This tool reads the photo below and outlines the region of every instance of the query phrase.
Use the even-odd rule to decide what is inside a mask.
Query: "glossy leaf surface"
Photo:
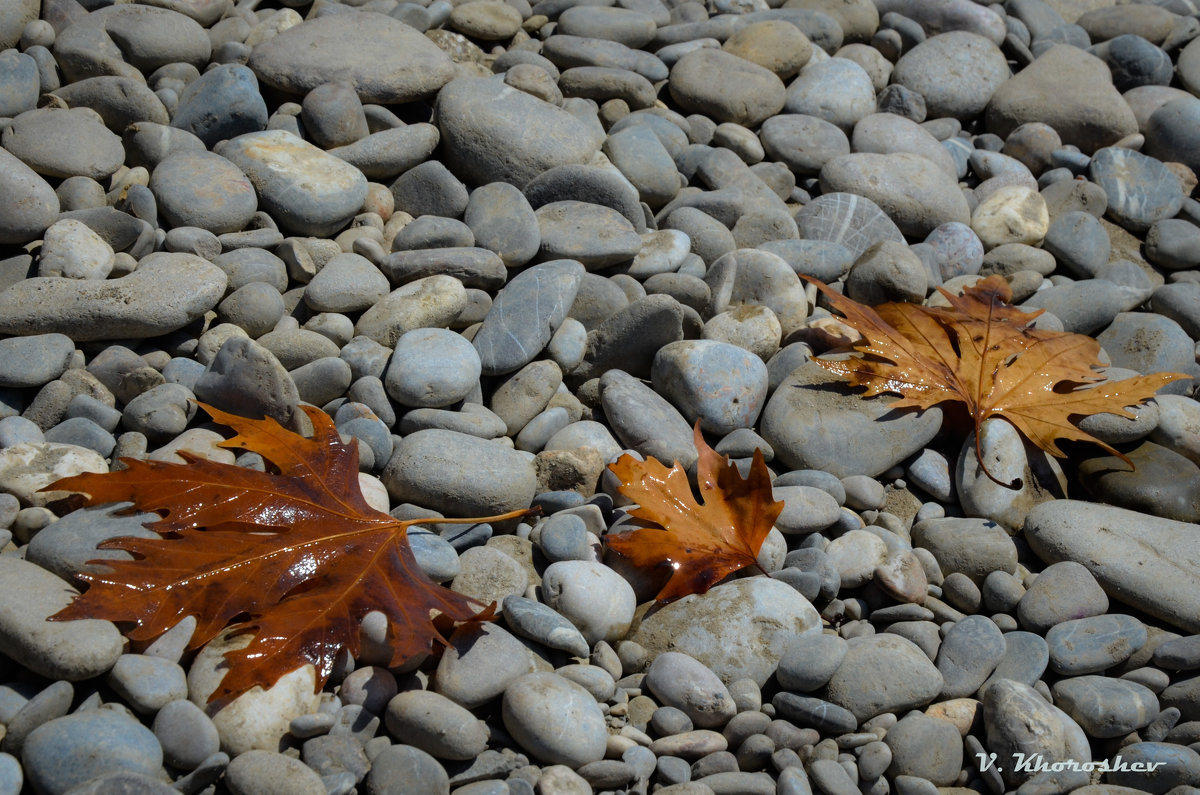
[[[659,526],[606,537],[607,546],[640,567],[670,566],[671,576],[657,596],[658,601],[670,601],[689,594],[703,593],[733,572],[755,565],[760,550],[784,504],[773,499],[770,475],[760,452],[756,450],[747,478],[742,477],[736,466],[705,444],[698,422],[693,432],[698,453],[697,478],[703,502],[697,502],[684,471],[677,462],[670,470],[653,458],[642,462],[627,454],[609,467],[622,482],[620,492],[638,504],[631,515]]]
[[[318,409],[303,406],[315,431],[311,438],[292,433],[272,419],[254,420],[202,406],[216,420],[237,432],[220,446],[259,453],[272,469],[266,473],[183,454],[187,464],[126,459],[127,469],[101,474],[84,474],[59,480],[48,488],[84,492],[87,506],[130,501],[134,511],[156,512],[164,518],[149,525],[160,538],[117,538],[104,543],[102,548],[126,550],[134,560],[102,560],[108,573],[79,575],[90,587],[53,619],[102,618],[136,625],[125,634],[134,642],[149,642],[190,614],[199,620],[190,647],[201,647],[228,626],[254,637],[246,648],[226,654],[230,669],[211,701],[226,702],[256,685],[268,688],[282,675],[309,662],[316,668],[318,688],[325,682],[341,649],[359,653],[360,621],[370,611],[381,611],[387,619],[393,667],[430,652],[433,642],[446,642],[434,621],[465,622],[489,619],[493,611],[430,580],[417,564],[406,537],[407,527],[418,522],[397,520],[370,507],[359,489],[357,448],[343,443],[329,418]]]

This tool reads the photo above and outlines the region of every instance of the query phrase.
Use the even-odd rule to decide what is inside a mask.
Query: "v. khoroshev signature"
[[[1162,762],[1125,762],[1119,754],[1111,760],[1091,761],[1065,760],[1047,761],[1042,754],[1026,754],[1018,752],[1013,754],[1013,762],[1012,771],[1031,773],[1073,771],[1106,773],[1107,772],[1152,772],[1166,763]],[[994,753],[976,753],[980,772],[985,772],[993,767],[1000,773],[1005,769],[997,765],[998,755]]]

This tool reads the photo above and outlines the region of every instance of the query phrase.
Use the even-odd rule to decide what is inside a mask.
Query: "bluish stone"
[[[1093,675],[1062,679],[1052,687],[1054,703],[1076,721],[1092,737],[1102,739],[1122,737],[1147,726],[1159,714],[1159,701],[1153,692],[1143,685],[1126,680]]]
[[[1162,49],[1139,35],[1125,34],[1111,39],[1103,45],[1103,57],[1110,69],[1116,89],[1123,93],[1139,86],[1150,85],[1170,86],[1174,71],[1171,57]]]
[[[781,257],[798,274],[810,276],[827,283],[835,282],[847,273],[853,264],[855,258],[851,250],[841,243],[823,240],[789,239],[762,243],[757,247]]]
[[[534,211],[521,191],[514,186],[503,182],[496,182],[476,188],[470,195],[463,219],[474,235],[475,241],[472,245],[477,245],[495,252],[508,268],[514,268],[524,266],[536,255],[540,245],[540,231]]]
[[[27,779],[38,791],[61,793],[76,785],[105,774],[126,771],[154,777],[160,775],[163,762],[162,749],[151,731],[137,722],[113,710],[98,709],[64,716],[48,722],[33,731],[26,740],[22,752],[22,761]]]
[[[534,266],[516,276],[498,293],[473,340],[484,375],[499,375],[513,372],[530,362],[544,349],[572,306],[585,271],[579,262],[572,260],[558,260]]]
[[[399,339],[384,379],[388,394],[399,403],[406,406],[436,408],[448,406],[463,399],[477,386],[480,373],[480,358],[476,350],[464,337],[450,330],[429,328],[410,330]]]
[[[1091,458],[1082,461],[1078,470],[1079,479],[1090,494],[1098,501],[1149,514],[1191,523],[1200,522],[1200,467],[1189,459],[1165,447],[1147,441],[1125,453],[1134,464],[1132,472],[1121,459],[1110,455]]]
[[[1108,614],[1062,622],[1050,629],[1046,636],[1052,670],[1061,675],[1077,675],[1101,672],[1125,660],[1145,644],[1147,639],[1147,628],[1133,616],[1118,614]]]
[[[1121,225],[1135,232],[1146,231],[1154,222],[1175,216],[1181,208],[1184,196],[1180,180],[1160,160],[1130,149],[1114,147],[1098,150],[1092,157],[1089,168],[1091,180],[1103,188],[1108,197],[1108,215]]]
[[[950,222],[934,228],[923,242],[932,247],[935,261],[943,281],[959,276],[977,274],[982,266],[984,250],[983,245],[973,230],[964,223]]]
[[[0,387],[24,388],[39,387],[59,377],[66,369],[75,350],[74,342],[64,334],[52,333],[4,339],[0,341]]]
[[[590,547],[588,542],[586,525],[579,516],[567,514],[559,516],[551,516],[541,527],[538,545],[549,561],[554,562],[566,560],[590,560]]]
[[[210,148],[220,141],[234,138],[240,135],[266,129],[268,114],[267,108],[259,89],[258,80],[250,69],[240,64],[221,64],[207,71],[188,85],[179,98],[179,103],[171,123],[173,127],[193,133]]]
[[[991,619],[980,615],[972,615],[954,624],[946,634],[939,648],[935,662],[943,677],[942,698],[948,699],[972,696],[993,672],[1006,654],[1005,636]]]
[[[698,420],[705,431],[719,435],[725,435],[737,429],[753,427],[766,400],[768,381],[767,369],[761,358],[738,346],[713,340],[683,340],[665,345],[656,355],[651,370],[651,378],[655,390],[673,403],[688,422],[693,423]]]

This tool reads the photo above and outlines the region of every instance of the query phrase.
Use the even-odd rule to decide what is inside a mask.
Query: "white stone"
[[[211,716],[220,737],[221,750],[233,757],[250,750],[282,751],[291,720],[297,717],[317,711],[320,701],[316,686],[315,669],[310,663],[295,669],[281,677],[267,690],[257,686],[234,699]],[[228,671],[228,663],[224,656],[225,652],[243,649],[250,643],[252,635],[240,635],[233,637],[224,632],[204,646],[197,655],[188,673],[189,700],[205,709],[210,695],[215,692]]]
[[[73,219],[62,219],[54,223],[46,231],[39,257],[38,276],[58,276],[75,279],[106,279],[113,269],[115,254],[113,248],[93,230],[80,221]]]

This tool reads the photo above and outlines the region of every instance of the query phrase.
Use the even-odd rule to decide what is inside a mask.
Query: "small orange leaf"
[[[684,470],[676,463],[670,470],[652,457],[643,463],[626,454],[608,467],[621,479],[620,492],[639,504],[629,512],[660,527],[638,529],[629,533],[605,536],[608,547],[640,567],[670,566],[672,574],[656,598],[663,602],[706,591],[732,573],[757,564],[757,555],[785,504],[773,499],[770,475],[760,452],[756,449],[748,476],[743,479],[736,466],[706,445],[697,422],[694,432],[698,456],[697,473],[703,504],[696,502]]]

